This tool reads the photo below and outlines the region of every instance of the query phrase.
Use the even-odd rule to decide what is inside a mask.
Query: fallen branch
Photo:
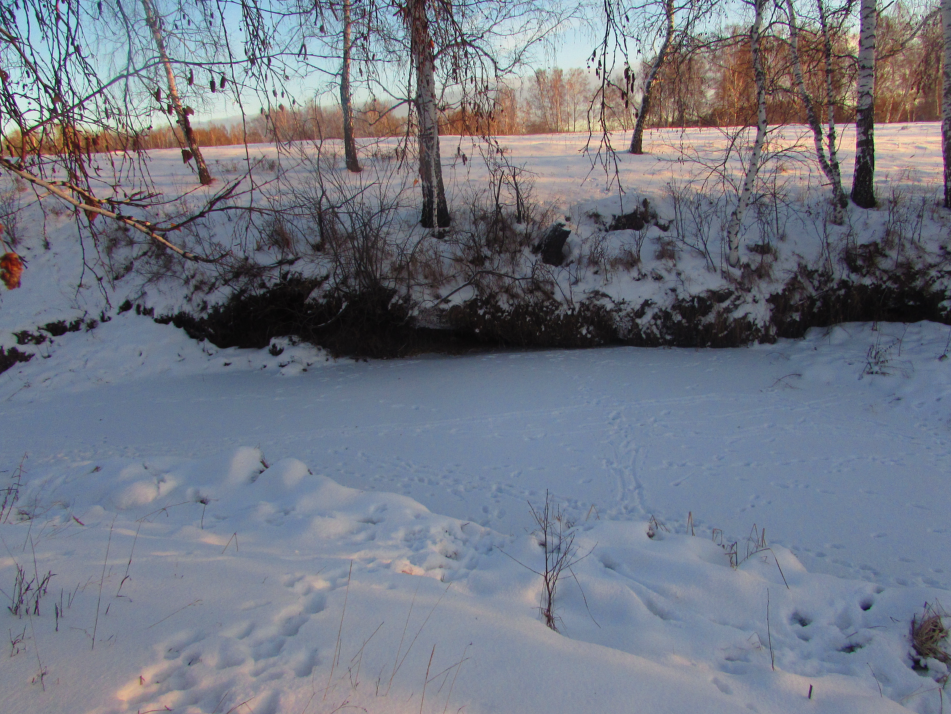
[[[231,196],[244,177],[227,185],[210,200],[204,210],[180,222],[165,228],[160,228],[146,220],[126,215],[103,207],[103,203],[110,203],[97,198],[89,191],[71,182],[44,179],[20,167],[6,157],[0,157],[0,168],[5,170],[44,190],[85,213],[91,221],[96,215],[102,215],[143,233],[151,239],[186,259],[194,262],[215,263],[221,260],[225,254],[215,257],[205,257],[176,245],[167,239],[164,235],[178,230],[209,212],[215,205]]]

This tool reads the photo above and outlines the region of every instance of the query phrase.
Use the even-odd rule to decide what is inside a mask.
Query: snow
[[[33,244],[23,289],[1,295],[0,345],[16,344],[12,333],[61,319],[112,319],[24,348],[38,355],[0,375],[0,501],[23,459],[19,501],[0,518],[0,589],[10,597],[18,565],[28,578],[54,573],[36,614],[0,614],[11,649],[0,654],[3,712],[292,712],[553,712],[638,710],[664,712],[942,712],[945,666],[931,659],[923,672],[912,669],[910,622],[929,603],[951,603],[951,553],[947,547],[951,434],[951,330],[939,324],[846,324],[774,344],[727,350],[615,348],[583,351],[529,351],[363,362],[329,359],[321,350],[282,338],[269,350],[220,349],[115,305],[143,287],[120,284],[76,289],[83,267],[64,219],[49,251]],[[513,139],[513,153],[537,172],[536,191],[570,214],[615,200],[594,179],[581,183],[588,158],[575,153],[578,137]],[[539,613],[543,559],[529,506],[542,507],[548,494],[575,535],[574,564],[559,583],[555,603],[558,633],[546,628]],[[921,172],[899,186],[924,183],[940,163],[935,126],[879,129],[877,165],[895,176],[910,162]],[[142,302],[161,308],[182,299],[173,289],[148,285]],[[670,165],[645,157],[645,189],[659,189]],[[648,286],[614,279],[617,292],[635,296]],[[700,263],[692,278],[712,281]],[[908,156],[927,150],[930,164]],[[808,237],[789,236],[803,251]],[[209,158],[229,161],[227,148]]]

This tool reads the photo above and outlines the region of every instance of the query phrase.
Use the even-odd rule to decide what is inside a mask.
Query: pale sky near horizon
[[[585,68],[598,40],[593,33],[580,27],[575,27],[559,34],[552,43],[552,47],[538,51],[538,57],[532,64],[532,68]],[[203,107],[195,124],[199,126],[210,123],[227,122],[239,119],[241,114],[240,107],[231,95],[222,94],[216,97],[214,103]],[[302,84],[294,96],[298,103],[310,101],[316,95],[320,104],[330,106],[337,104],[336,87],[329,87],[326,76],[319,79],[311,79],[312,84]],[[250,118],[260,112],[261,99],[249,91],[244,97],[245,112]],[[355,102],[359,104],[369,99],[371,95],[355,83],[353,92]],[[281,99],[271,97],[272,104],[281,103]],[[385,101],[388,97],[377,95],[378,99]],[[325,89],[321,90],[320,83]],[[282,102],[288,104],[287,99]],[[398,77],[395,82],[401,81]]]

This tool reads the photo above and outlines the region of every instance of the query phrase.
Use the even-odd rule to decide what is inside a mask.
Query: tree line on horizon
[[[734,28],[738,41],[670,51],[656,78],[645,126],[651,128],[730,127],[746,125],[757,112],[749,42]],[[526,135],[588,131],[591,105],[597,91],[596,76],[589,68],[537,69],[525,76],[496,87],[489,111],[473,112],[461,107],[444,107],[438,114],[440,134]],[[881,18],[880,58],[876,68],[875,116],[878,123],[931,122],[942,119],[942,34],[937,13],[921,24],[899,4]],[[248,120],[209,121],[191,129],[199,147],[344,138],[343,112],[339,101],[320,101],[316,97],[304,103],[278,107]],[[767,113],[771,124],[805,124],[808,117],[796,92],[788,43],[778,36],[763,44],[771,86],[767,96]],[[85,139],[92,151],[179,149],[187,143],[174,118],[164,126],[151,127],[128,136],[100,133]],[[407,112],[396,112],[393,103],[374,99],[353,107],[353,134],[357,138],[404,137],[409,129]],[[855,37],[844,33],[835,39],[838,61],[834,64],[832,80],[838,101],[835,107],[835,120],[843,124],[855,121]],[[812,93],[818,96],[823,80],[821,38],[806,31],[800,38],[806,81]],[[626,104],[617,78],[605,101],[612,131],[633,131],[637,114],[630,100]],[[15,129],[1,142],[4,153],[16,156],[23,152],[22,137]],[[643,98],[645,80],[655,57],[640,62],[634,100]],[[41,151],[62,151],[62,137],[53,135]]]
[[[139,150],[176,145],[203,185],[214,183],[200,146],[222,143],[343,138],[348,170],[361,170],[355,137],[399,134],[411,139],[418,168],[421,225],[438,231],[452,223],[441,173],[439,134],[491,135],[585,130],[600,137],[599,157],[616,151],[611,134],[631,130],[630,153],[643,153],[644,128],[668,126],[740,126],[755,130],[737,203],[729,224],[730,265],[738,264],[738,233],[757,179],[769,124],[804,123],[812,130],[818,163],[830,187],[836,223],[849,201],[862,208],[874,208],[874,125],[886,121],[943,120],[946,208],[951,202],[951,0],[936,5],[855,0],[609,0],[597,7],[560,0],[321,0],[311,3],[276,0],[132,0],[19,0],[0,8],[0,125],[5,133],[0,169],[71,205],[79,218],[111,217],[192,260],[167,237],[182,225],[158,226],[123,209],[149,207],[148,201],[105,191],[90,161],[93,153],[109,148],[130,158]],[[595,46],[586,68],[533,70],[533,51],[558,33],[583,24],[594,30]],[[192,118],[214,93],[228,92],[244,116],[239,125],[195,127]],[[856,161],[852,190],[843,188],[836,143],[844,122],[856,123]],[[237,185],[225,186],[210,199],[206,211],[233,197]],[[293,87],[320,86],[324,90],[299,103]],[[375,99],[361,109],[353,106],[354,87]],[[140,173],[141,187],[125,195],[148,196],[147,172]],[[244,110],[249,94],[261,100],[260,114]]]

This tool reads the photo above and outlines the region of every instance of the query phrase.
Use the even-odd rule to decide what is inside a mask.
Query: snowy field
[[[935,324],[849,324],[811,332],[802,340],[719,351],[633,348],[495,353],[376,362],[331,361],[318,348],[277,340],[283,351],[218,349],[116,306],[128,295],[160,309],[181,299],[170,289],[133,285],[129,279],[108,288],[110,321],[30,347],[37,356],[0,374],[0,501],[18,487],[18,501],[0,514],[0,598],[19,612],[0,612],[0,710],[14,714],[61,712],[306,714],[340,711],[510,713],[599,712],[943,712],[948,666],[936,660],[915,662],[908,630],[926,603],[950,607],[951,328]],[[78,285],[82,263],[66,219],[51,218],[51,250],[32,244],[23,288],[0,296],[0,346],[14,346],[13,332],[107,310],[102,293]],[[602,182],[582,181],[590,164],[575,137],[512,138],[513,154],[537,171],[536,191],[570,212],[613,200]],[[880,179],[932,191],[941,165],[937,126],[883,127],[877,134]],[[544,557],[530,507],[543,508],[547,496],[575,541],[553,603],[558,633],[547,628],[540,613]],[[644,194],[660,186],[675,164],[643,156]],[[52,572],[41,597],[31,588],[17,609],[17,568],[36,583]],[[699,146],[710,131],[682,139]],[[617,290],[647,290],[641,282]]]

